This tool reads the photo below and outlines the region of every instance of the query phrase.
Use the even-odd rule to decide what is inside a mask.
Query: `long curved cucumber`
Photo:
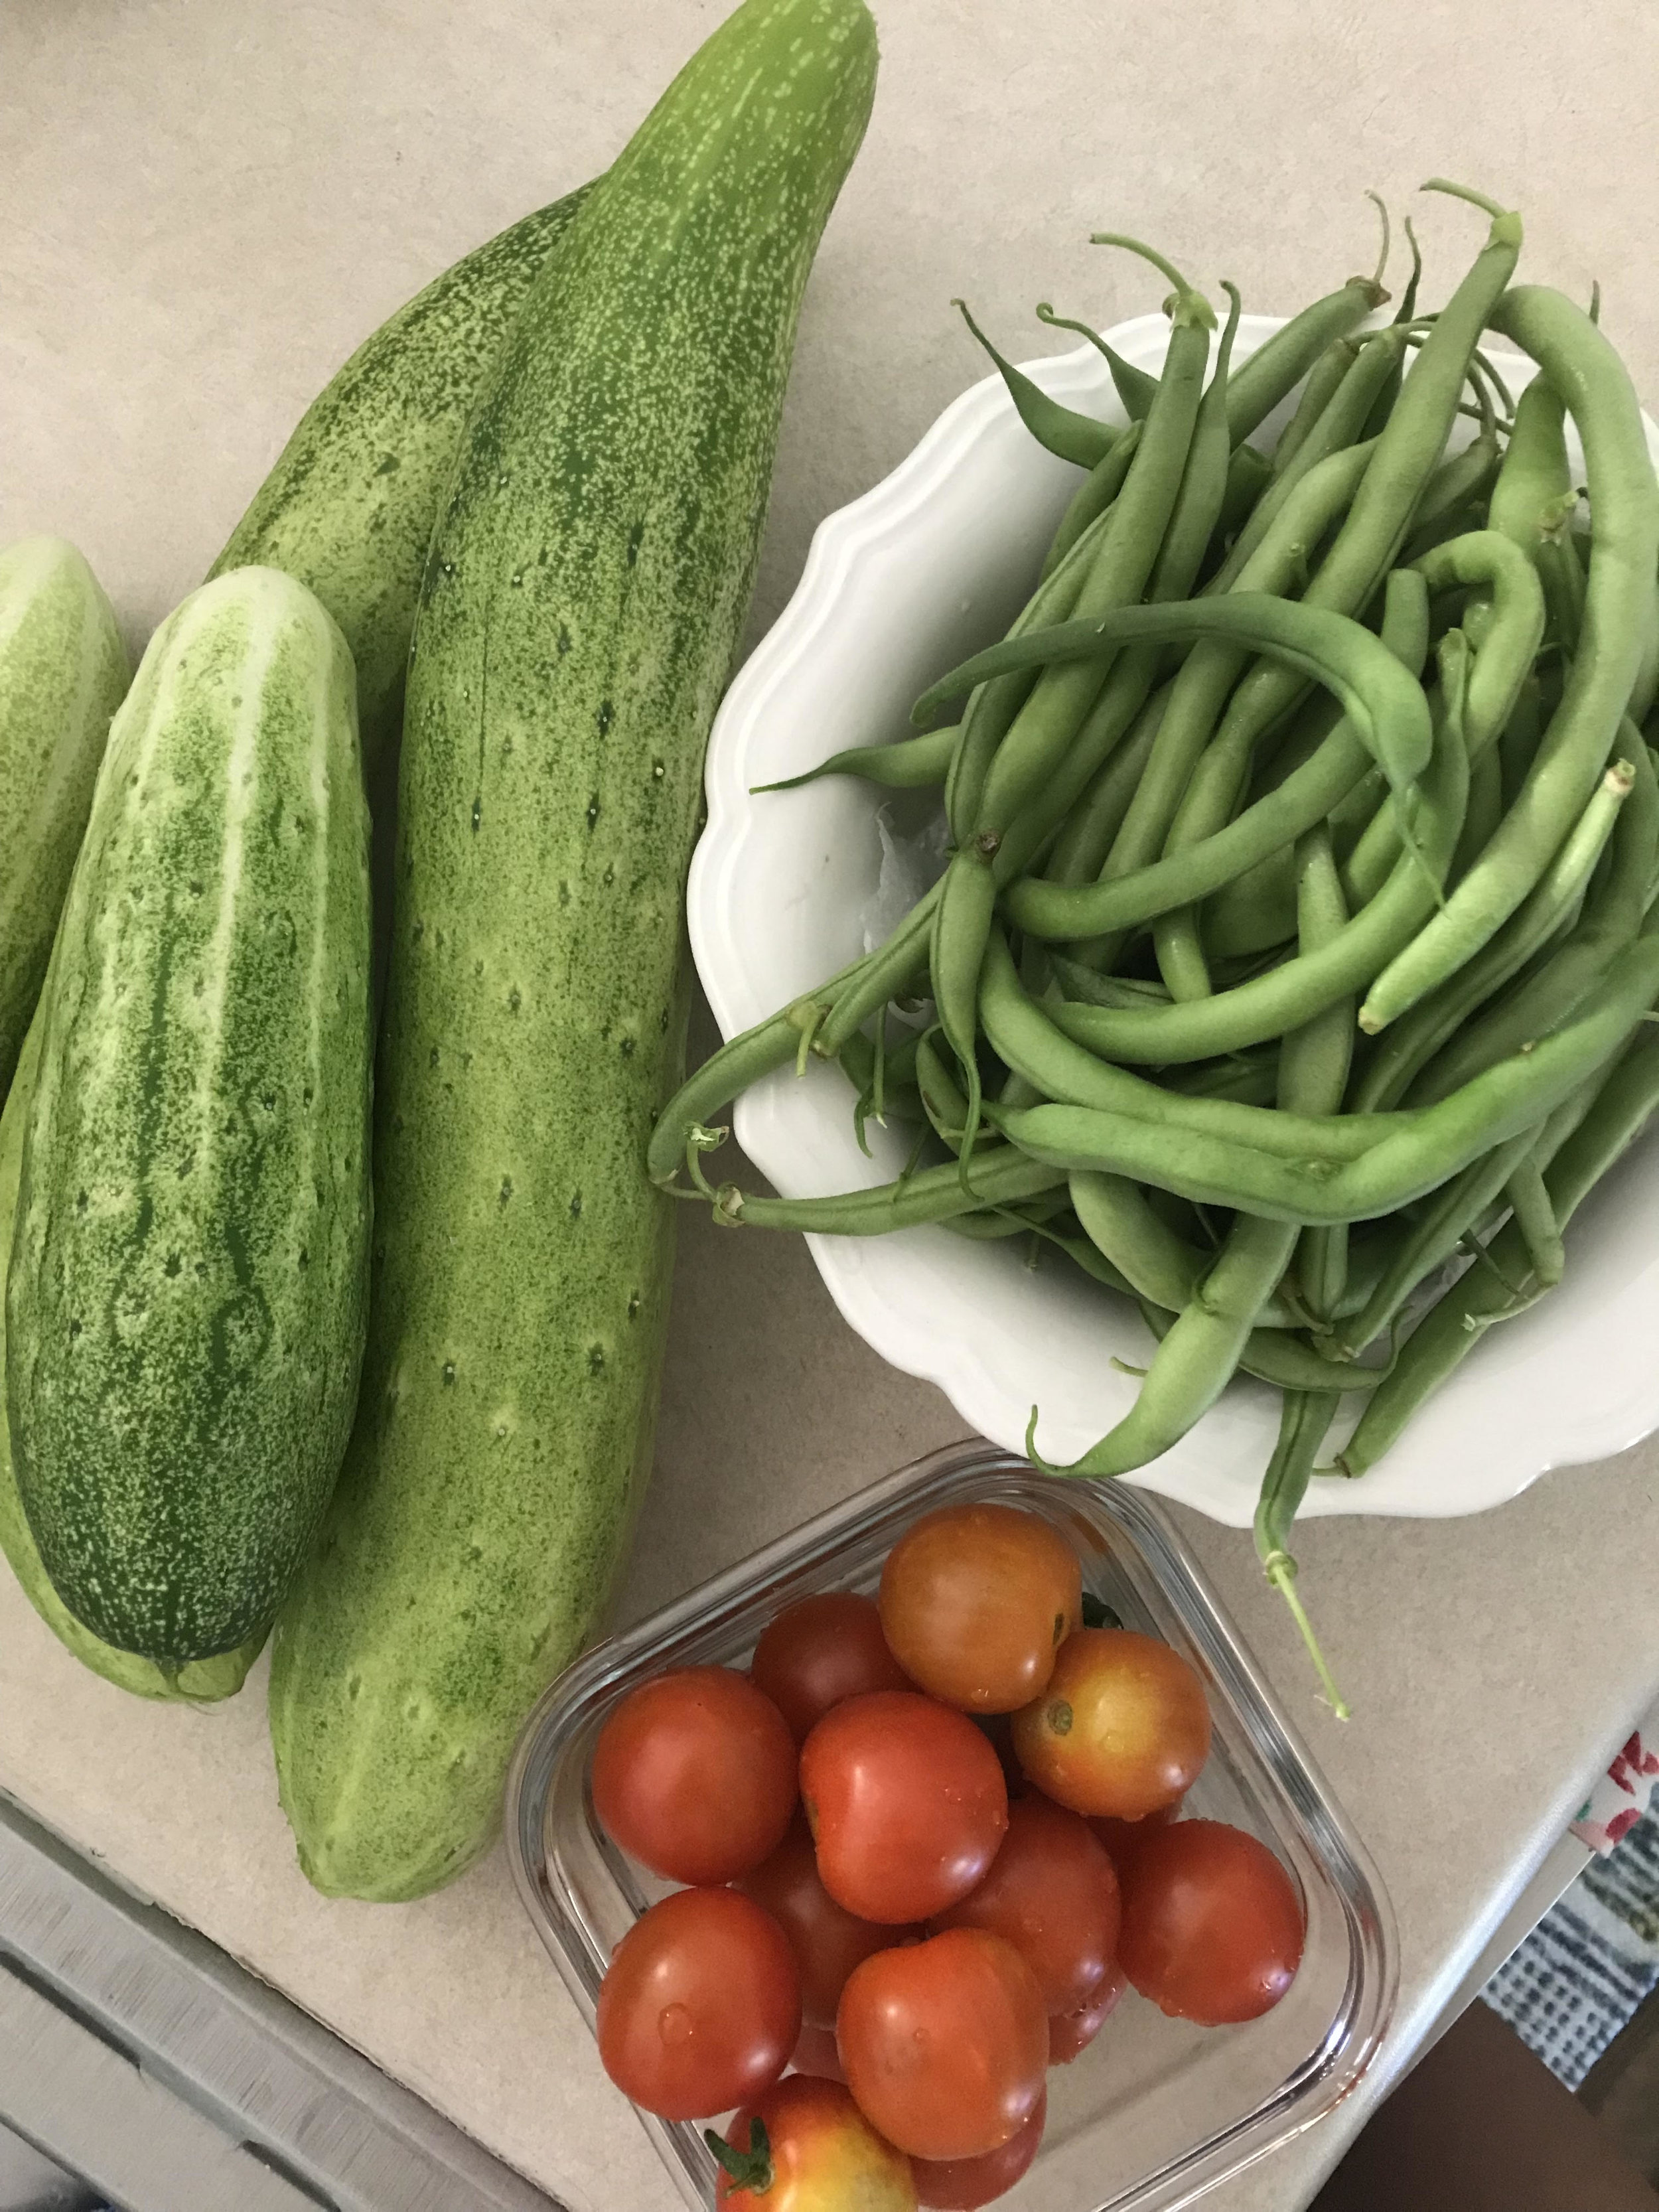
[[[458,1875],[494,1836],[512,1743],[537,1696],[600,1623],[648,1465],[668,1296],[672,1206],[651,1188],[644,1164],[650,1121],[678,1081],[685,1015],[683,890],[700,806],[704,743],[749,601],[799,304],[822,228],[864,131],[875,81],[875,34],[864,0],[745,0],[688,64],[580,213],[530,303],[472,428],[427,570],[411,664],[401,784],[396,917],[375,1124],[375,1290],[360,1415],[321,1542],[274,1634],[270,1716],[281,1794],[307,1876],[324,1891],[387,1900],[417,1896]]]
[[[63,539],[34,536],[0,550],[0,1099],[3,1099],[39,996],[64,900],[87,819],[110,721],[127,687],[131,669],[111,606],[83,556]]]
[[[369,1078],[368,818],[356,744],[350,654],[313,595],[278,571],[252,568],[201,587],[158,629],[112,728],[52,963],[7,1281],[7,1407],[17,1487],[47,1574],[69,1609],[102,1640],[173,1668],[236,1649],[268,1625],[313,1534],[349,1431],[366,1321]]]

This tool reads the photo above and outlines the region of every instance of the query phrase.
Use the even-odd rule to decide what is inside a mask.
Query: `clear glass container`
[[[1315,2124],[1352,2091],[1374,2055],[1391,2014],[1398,1973],[1392,1910],[1369,1859],[1179,1537],[1143,1494],[1127,1486],[1045,1477],[1021,1461],[981,1443],[951,1448],[892,1474],[585,1656],[543,1697],[520,1742],[507,1785],[507,1843],[515,1884],[537,1930],[590,2027],[610,1953],[640,1912],[665,1888],[612,1845],[595,1822],[586,1776],[595,1738],[611,1707],[639,1682],[667,1668],[706,1662],[744,1666],[761,1630],[786,1604],[830,1588],[873,1591],[887,1551],[914,1518],[944,1504],[997,1499],[1042,1515],[1066,1534],[1082,1558],[1084,1585],[1128,1626],[1161,1637],[1190,1660],[1207,1686],[1214,1749],[1185,1809],[1249,1828],[1276,1850],[1299,1887],[1308,1919],[1304,1957],[1291,1989],[1271,2013],[1247,2025],[1208,2030],[1170,2019],[1130,1990],[1096,2039],[1072,2064],[1050,2072],[1047,2135],[1030,2174],[998,2204],[1023,2212],[1173,2212]],[[716,2169],[697,2126],[641,2117],[689,2207],[714,2205]]]

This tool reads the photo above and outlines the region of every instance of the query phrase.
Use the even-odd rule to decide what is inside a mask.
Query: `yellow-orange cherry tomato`
[[[1167,1644],[1133,1631],[1084,1628],[1065,1641],[1044,1691],[1013,1717],[1015,1752],[1026,1775],[1046,1796],[1082,1814],[1139,1820],[1181,1798],[1196,1778],[1208,1755],[1212,1724],[1203,1685],[1192,1666]]]
[[[737,2116],[716,2155],[723,2167],[717,2202],[732,2212],[916,2212],[917,2197],[909,2160],[875,2131],[844,2086],[825,2078],[797,2074],[784,2080]]]
[[[882,1628],[892,1653],[910,1679],[939,1700],[974,1714],[1012,1712],[1037,1696],[1048,1680],[1058,1647],[1079,1623],[1081,1601],[1080,1565],[1075,1552],[1056,1529],[1036,1515],[998,1504],[945,1507],[916,1521],[893,1547],[883,1569],[878,1600]]]

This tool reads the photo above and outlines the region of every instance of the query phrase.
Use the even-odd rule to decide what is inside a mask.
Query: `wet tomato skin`
[[[1129,1984],[1121,1967],[1115,1964],[1085,2004],[1070,2013],[1049,2015],[1049,2066],[1070,2063],[1092,2042],[1119,2003]]]
[[[831,1898],[819,1875],[816,1851],[805,1816],[799,1814],[776,1851],[743,1880],[741,1888],[772,1915],[788,1937],[800,1970],[803,2017],[808,2023],[832,2027],[842,1988],[854,1968],[873,1952],[918,1936],[921,1929],[875,1923],[857,1917]]]
[[[799,1746],[826,1711],[849,1697],[884,1689],[902,1690],[913,1686],[886,1644],[875,1600],[855,1593],[837,1591],[812,1595],[787,1608],[772,1621],[758,1640],[750,1666],[750,1680],[779,1709]]]
[[[1029,2171],[1041,2146],[1047,2115],[1046,2091],[1033,2113],[1012,2138],[997,2150],[967,2160],[937,2161],[911,2160],[919,2204],[937,2212],[975,2212],[1007,2192]]]
[[[1178,1799],[1135,1821],[1106,1816],[1090,1819],[1089,1826],[1110,1856],[1121,1883],[1133,1861],[1150,1838],[1180,1817],[1182,1802]]]
[[[994,1750],[972,1721],[915,1692],[883,1692],[847,1700],[831,1710],[815,1727],[800,1753],[800,1788],[824,1887],[836,1902],[861,1919],[895,1925],[921,1921],[948,1908],[983,1879],[1000,1844],[1009,1820],[1006,1790]]]
[[[1083,1815],[1138,1820],[1178,1801],[1190,1787],[1208,1756],[1211,1732],[1207,1700],[1197,1673],[1182,1656],[1158,1640],[1132,1631],[1085,1628],[1066,1640],[1044,1692],[1013,1717],[1015,1749],[1027,1777],[1045,1795]]]
[[[738,2114],[725,2138],[741,2153],[750,2148],[754,2119],[763,2121],[768,2142],[764,2187],[747,2187],[723,2173],[716,2202],[738,2212],[915,2212],[917,2199],[909,2160],[878,2135],[860,2112],[847,2087],[825,2077],[799,2075],[787,2078]]]
[[[1276,1856],[1254,1836],[1222,1822],[1192,1819],[1166,1828],[1139,1852],[1126,1880],[1120,1955],[1124,1971],[1138,1990],[1170,2014],[1212,2027],[1251,2020],[1271,2009],[1290,1987],[1300,1962],[1305,1934],[1302,1907],[1291,1878]]]
[[[786,1936],[763,1909],[735,1889],[702,1888],[675,1892],[649,1908],[617,1945],[599,1990],[596,2031],[602,2063],[612,2081],[636,2103],[665,2118],[695,2119],[721,2112],[760,2094],[780,2077],[795,2046],[801,2026],[799,1970]]]
[[[1018,1952],[1002,1938],[979,1929],[951,1929],[913,1947],[876,1954],[849,1977],[838,2013],[836,2035],[843,2068],[859,2106],[885,2136],[915,2158],[941,2160],[972,2158],[999,2149],[1028,2122],[1042,2095],[1048,2048],[1048,2021],[1036,1978]]]
[[[623,1849],[659,1875],[695,1887],[734,1881],[760,1863],[782,1838],[797,1799],[795,1744],[777,1708],[742,1674],[717,1666],[671,1671],[642,1684],[623,1699],[604,1724],[590,1769],[594,1808],[603,1827]]]
[[[893,1547],[883,1569],[878,1602],[887,1643],[906,1673],[921,1687],[944,1702],[977,1714],[1013,1711],[1037,1695],[1048,1681],[1057,1649],[1081,1619],[1081,1572],[1077,1553],[1054,1528],[1035,1514],[994,1503],[945,1507],[915,1522]]]
[[[1008,1832],[986,1877],[964,1899],[935,1918],[934,1926],[975,1926],[989,1929],[1012,1942],[1033,1970],[1048,2013],[1071,2012],[1082,2005],[1104,1978],[1115,1957],[1120,1917],[1118,1883],[1110,1857],[1081,1817],[1034,1795],[1010,1806]]]

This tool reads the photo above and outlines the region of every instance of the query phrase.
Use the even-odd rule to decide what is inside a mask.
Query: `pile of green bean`
[[[1030,1235],[1139,1307],[1158,1343],[1133,1407],[1068,1473],[1115,1476],[1169,1450],[1241,1370],[1280,1386],[1284,1419],[1256,1513],[1256,1544],[1341,1709],[1296,1595],[1289,1530],[1314,1474],[1361,1476],[1488,1328],[1559,1281],[1566,1221],[1659,1102],[1659,491],[1632,380],[1596,319],[1554,289],[1514,284],[1521,221],[1481,196],[1436,181],[1491,216],[1488,241],[1443,309],[1418,313],[1419,254],[1396,320],[1376,328],[1382,270],[1315,302],[1235,370],[1236,290],[1225,323],[1166,260],[1125,239],[1171,283],[1168,356],[1155,379],[1105,350],[1128,423],[1115,427],[1061,406],[992,351],[1023,420],[1042,446],[1085,469],[1031,599],[1005,640],[945,675],[916,705],[915,738],[836,756],[812,774],[857,774],[888,788],[941,786],[951,843],[945,873],[882,946],[715,1054],[664,1109],[649,1155],[659,1183],[710,1200],[722,1222],[859,1235],[935,1222],[975,1238]],[[717,1109],[763,1073],[812,1054],[838,1061],[854,1085],[860,1143],[869,1116],[916,1125],[909,1169],[890,1186],[804,1201],[750,1195],[705,1176]],[[1491,330],[1537,364],[1517,401],[1480,348]],[[1299,386],[1300,399],[1269,453],[1249,441]],[[1318,1466],[1346,1395],[1363,1406],[1346,1442]],[[1569,471],[1567,416],[1583,447],[1586,488]],[[1474,420],[1473,441],[1448,451],[1460,413]]]

